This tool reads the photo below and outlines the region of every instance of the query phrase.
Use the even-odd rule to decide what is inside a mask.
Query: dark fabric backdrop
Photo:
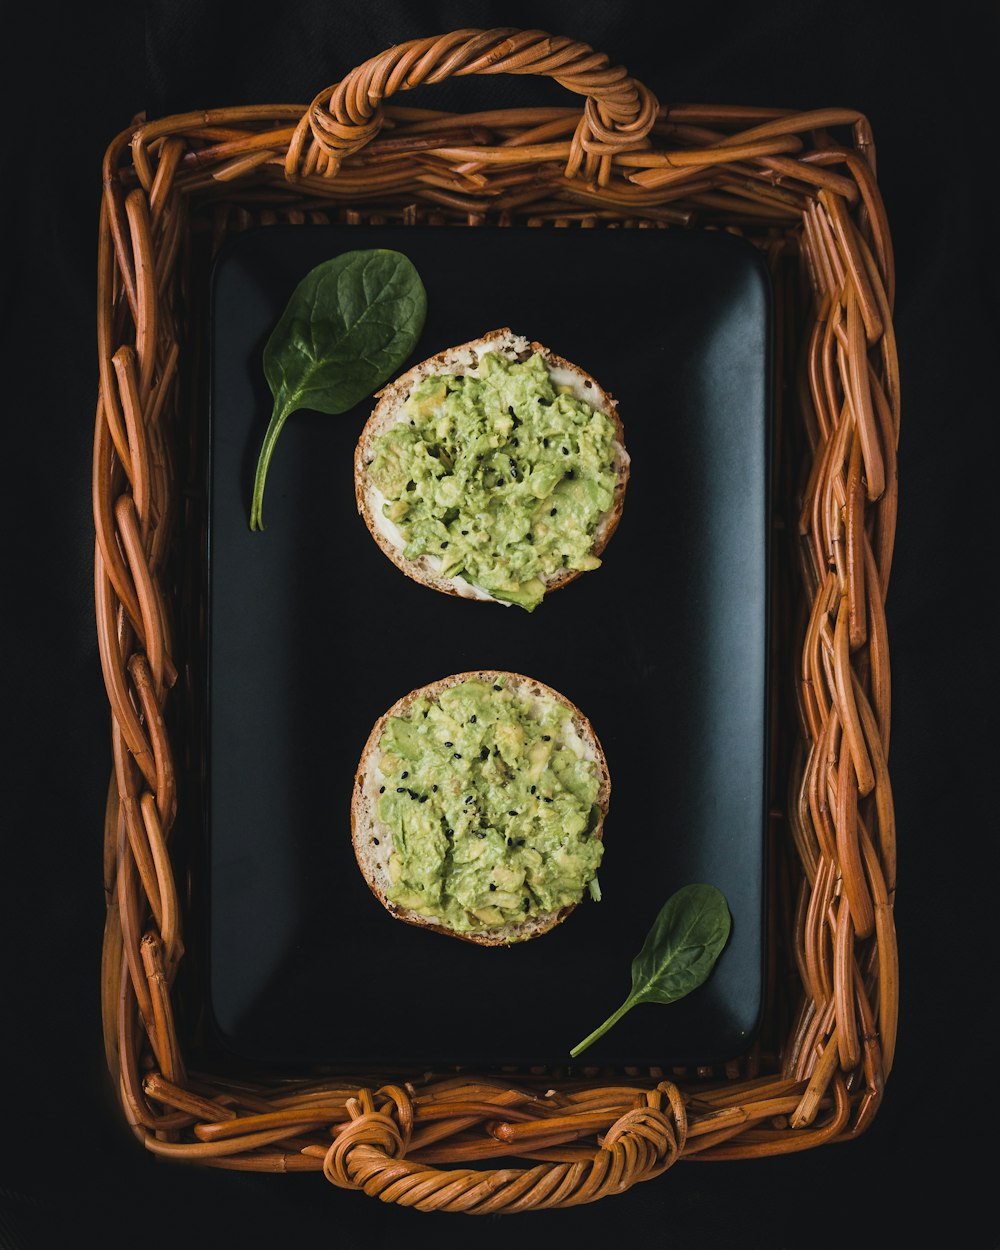
[[[997,37],[995,5],[959,0],[918,19],[916,7],[854,0],[670,6],[635,3],[327,3],[291,0],[283,6],[176,0],[78,5],[20,5],[4,39],[4,310],[5,690],[9,708],[4,856],[0,1247],[55,1247],[73,1236],[107,1246],[312,1245],[383,1247],[407,1241],[498,1246],[514,1241],[788,1247],[872,1246],[914,1219],[930,1240],[947,1229],[959,1245],[998,1245],[987,1192],[968,1178],[979,1124],[994,1114],[990,1019],[996,814],[985,793],[993,784],[995,617],[987,605],[996,567],[995,453],[986,435],[996,418],[995,197],[983,191],[994,161],[986,136]],[[872,121],[899,272],[896,317],[903,387],[900,519],[888,606],[893,682],[892,770],[900,833],[897,920],[903,966],[899,1057],[874,1127],[858,1142],[767,1161],[679,1165],[663,1178],[588,1208],[508,1220],[419,1215],[331,1189],[319,1176],[250,1176],[157,1163],[125,1131],[104,1068],[97,1000],[102,921],[101,824],[110,761],[108,717],[93,628],[90,462],[96,387],[95,268],[101,158],[106,144],[141,110],[151,118],[192,109],[255,102],[303,102],[371,54],[411,36],[493,24],[540,28],[586,40],[646,82],[662,101],[860,108]],[[442,86],[432,103],[446,107],[562,98],[557,87],[507,78]]]

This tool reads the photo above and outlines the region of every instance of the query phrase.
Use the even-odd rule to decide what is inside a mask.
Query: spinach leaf
[[[274,399],[273,412],[261,448],[255,476],[250,515],[250,529],[262,529],[262,501],[267,472],[277,439],[288,416],[302,407],[329,414],[343,413],[387,381],[412,351],[420,335],[426,315],[426,293],[416,269],[406,256],[386,248],[347,252],[317,266],[298,284],[264,349],[262,366]]]
[[[658,914],[639,953],[632,962],[632,989],[624,1003],[600,1026],[569,1052],[575,1057],[605,1033],[633,1007],[642,1002],[670,1003],[684,997],[707,979],[730,935],[731,919],[724,895],[716,887],[706,884],[694,884],[683,887],[670,897]]]

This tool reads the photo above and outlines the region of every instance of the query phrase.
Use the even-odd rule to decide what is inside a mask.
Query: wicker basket
[[[843,108],[797,113],[782,109],[659,106],[652,93],[584,44],[539,32],[496,29],[412,40],[366,62],[307,107],[239,107],[134,123],[107,149],[99,245],[99,394],[93,469],[97,627],[111,714],[114,765],[105,829],[107,912],[102,988],[107,1059],[129,1124],[150,1152],[210,1166],[266,1171],[322,1171],[331,1183],[425,1210],[510,1212],[587,1203],[662,1173],[679,1158],[738,1159],[798,1151],[858,1135],[872,1122],[892,1063],[897,1024],[894,815],[887,768],[891,696],[884,606],[895,528],[899,384],[892,324],[893,260],[867,119]],[[198,691],[185,638],[196,628],[198,577],[190,571],[199,523],[198,468],[203,431],[196,310],[212,253],[230,233],[252,224],[316,222],[728,229],[762,249],[773,273],[777,309],[773,707],[769,963],[765,1027],[753,1050],[721,1071],[559,1070],[347,1074],[306,1080],[193,1068],[180,988],[195,963],[181,941],[197,922],[197,860],[182,843],[175,761],[200,749],[188,702]],[[585,104],[457,115],[382,103],[399,91],[461,74],[548,74]]]

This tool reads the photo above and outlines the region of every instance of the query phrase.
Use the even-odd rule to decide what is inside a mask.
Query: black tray
[[[641,1005],[580,1058],[582,1063],[681,1064],[718,1062],[744,1052],[758,1027],[763,983],[771,299],[767,269],[753,247],[723,232],[352,227],[271,227],[237,236],[220,256],[213,278],[210,480],[208,783],[208,1000],[217,1045],[255,1062],[297,1068],[315,1064],[565,1063],[569,1049],[620,1004],[630,988],[630,964],[661,904],[681,884],[707,880],[725,891],[733,918],[732,937],[708,984],[675,1005]],[[371,403],[338,417],[299,412],[286,424],[269,471],[262,534],[247,529],[252,476],[271,403],[261,366],[262,347],[294,286],[312,266],[344,250],[378,246],[404,250],[420,271],[428,293],[428,322],[410,363],[505,324],[591,371],[617,398],[633,467],[623,515],[602,567],[548,597],[535,613],[446,597],[406,579],[378,549],[356,511],[352,477],[353,448]],[[589,717],[606,751],[613,783],[599,905],[586,899],[557,930],[518,947],[482,948],[394,921],[371,895],[355,864],[348,821],[354,770],[372,724],[398,696],[447,674],[478,668],[510,669],[534,676],[564,693]]]

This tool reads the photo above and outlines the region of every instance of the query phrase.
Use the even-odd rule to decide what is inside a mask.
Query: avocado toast
[[[502,328],[425,360],[383,389],[358,442],[355,457],[355,485],[358,508],[379,547],[408,577],[445,593],[534,609],[546,594],[601,564],[600,556],[620,520],[630,465],[616,403],[592,376],[539,344]]]
[[[511,672],[479,671],[452,675],[411,692],[391,707],[375,724],[359,760],[352,800],[351,823],[356,858],[369,888],[396,918],[482,945],[507,945],[541,935],[566,918],[586,892],[599,899],[596,875],[603,853],[603,827],[610,796],[610,778],[603,750],[588,720],[567,698],[536,680]]]

